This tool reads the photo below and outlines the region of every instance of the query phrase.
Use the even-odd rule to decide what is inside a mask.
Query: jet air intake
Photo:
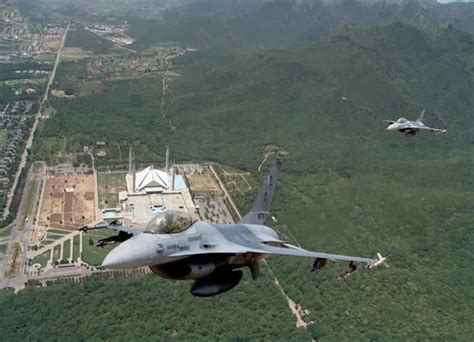
[[[176,280],[193,279],[197,279],[205,277],[210,275],[214,272],[216,268],[216,264],[213,262],[202,262],[186,260],[183,260],[170,263],[150,266],[150,268],[154,273],[163,277]]]

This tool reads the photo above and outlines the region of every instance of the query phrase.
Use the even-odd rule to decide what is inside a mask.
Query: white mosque
[[[166,162],[164,170],[157,169],[152,165],[151,165],[140,171],[135,171],[135,164],[131,149],[130,148],[129,165],[129,171],[126,178],[128,194],[151,193],[172,192],[186,189],[186,185],[182,176],[177,175],[174,167],[169,168],[169,148],[166,149]]]

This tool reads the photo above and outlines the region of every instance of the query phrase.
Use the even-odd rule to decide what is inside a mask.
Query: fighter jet
[[[396,121],[388,120],[383,121],[390,123],[386,130],[393,131],[397,131],[405,134],[405,136],[413,136],[420,132],[420,130],[428,130],[432,132],[441,133],[446,133],[447,131],[446,129],[442,129],[432,128],[425,125],[422,121],[424,117],[425,109],[423,109],[419,117],[416,121],[410,121],[404,118],[400,118]]]
[[[377,258],[379,259],[374,262],[367,265],[367,268],[370,269],[374,269],[380,267],[383,263],[385,266],[385,267],[389,268],[389,266],[387,262],[385,261],[389,258],[388,257],[384,257],[379,253],[377,253]]]
[[[368,267],[378,261],[374,259],[309,251],[290,244],[280,239],[275,231],[264,224],[270,216],[270,207],[281,162],[277,158],[273,163],[251,210],[235,224],[213,224],[199,220],[195,220],[185,211],[167,210],[156,215],[145,228],[121,226],[116,222],[98,224],[94,226],[80,228],[84,230],[106,228],[118,231],[118,235],[99,241],[99,245],[119,243],[104,259],[102,267],[108,269],[122,269],[147,266],[155,273],[162,277],[177,280],[193,279],[191,293],[196,296],[213,296],[227,291],[235,287],[241,280],[243,273],[239,268],[248,267],[254,280],[259,277],[259,262],[271,255],[280,255],[310,257],[315,258],[312,270],[317,270],[325,266],[328,260],[340,260],[349,262],[349,273],[356,270],[354,263],[364,263]]]

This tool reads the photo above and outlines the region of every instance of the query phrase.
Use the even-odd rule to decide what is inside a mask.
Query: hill
[[[318,41],[345,26],[359,26],[363,27],[389,25],[396,22],[412,25],[424,30],[432,30],[451,25],[456,28],[472,34],[474,30],[473,17],[474,3],[439,4],[435,1],[368,1],[349,0],[339,1],[300,0],[250,1],[246,0],[234,1],[207,1],[193,1],[181,7],[168,9],[158,18],[141,19],[134,17],[130,19],[132,26],[131,35],[137,39],[136,47],[140,48],[159,42],[172,41],[202,49],[224,47],[250,51],[269,49],[284,49]]]

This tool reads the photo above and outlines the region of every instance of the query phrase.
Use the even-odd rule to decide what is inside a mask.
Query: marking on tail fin
[[[270,215],[270,210],[272,199],[273,194],[276,186],[277,178],[281,164],[280,158],[276,158],[273,162],[270,168],[267,176],[266,176],[259,193],[252,207],[251,211],[244,216],[239,222],[241,223],[258,224],[264,224],[267,219]]]

